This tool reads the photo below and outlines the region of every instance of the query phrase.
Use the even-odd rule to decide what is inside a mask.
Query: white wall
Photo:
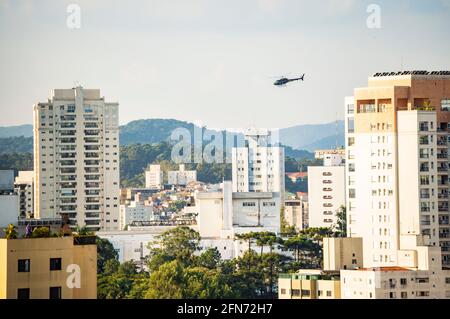
[[[336,224],[337,221],[336,214],[341,205],[345,205],[345,166],[308,166],[308,190],[309,212],[309,227],[330,227]],[[324,196],[332,196],[328,199],[324,199]],[[332,205],[329,207],[324,207],[324,205]],[[325,183],[329,181],[331,183]]]
[[[0,195],[0,227],[5,227],[11,223],[17,225],[18,218],[19,214],[19,195]]]

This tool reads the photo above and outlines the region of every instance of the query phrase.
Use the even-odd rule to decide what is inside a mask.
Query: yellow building
[[[97,248],[94,236],[84,237],[42,238],[10,239],[0,239],[0,299],[96,299],[97,293]]]
[[[341,299],[341,292],[339,271],[307,270],[301,270],[293,274],[280,274],[278,280],[279,288],[278,286],[279,299]]]

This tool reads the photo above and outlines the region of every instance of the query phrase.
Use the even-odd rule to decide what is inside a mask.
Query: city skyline
[[[81,29],[69,29],[66,25],[68,0],[56,4],[42,0],[38,6],[31,1],[4,1],[0,3],[0,38],[5,45],[0,55],[3,71],[0,80],[3,102],[1,126],[28,124],[32,122],[31,105],[47,98],[51,87],[71,87],[79,84],[85,87],[100,88],[111,101],[121,101],[121,124],[143,118],[172,118],[195,122],[200,120],[210,127],[288,127],[301,124],[327,123],[344,117],[340,106],[353,87],[363,87],[366,76],[376,72],[419,69],[436,70],[450,69],[445,54],[450,50],[450,43],[443,40],[450,24],[446,17],[450,9],[449,1],[422,2],[412,1],[389,2],[379,0],[381,28],[367,28],[369,1],[326,1],[319,4],[309,1],[251,1],[245,4],[235,2],[217,3],[198,1],[189,4],[135,1],[131,4],[78,1],[81,12]],[[306,72],[305,81],[279,89],[272,85],[274,76],[294,75]],[[14,94],[21,85],[30,88],[20,95]],[[312,107],[320,107],[324,112],[311,112]],[[327,94],[319,94],[326,88]]]

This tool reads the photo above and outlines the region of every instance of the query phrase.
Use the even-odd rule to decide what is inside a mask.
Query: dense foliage
[[[98,277],[98,297],[104,299],[144,298],[155,299],[163,298],[167,299],[236,298],[276,298],[278,275],[282,272],[293,272],[301,268],[321,268],[322,248],[321,242],[324,236],[335,235],[332,230],[325,228],[312,228],[298,233],[294,232],[288,236],[279,237],[270,232],[253,232],[241,235],[236,238],[249,248],[242,256],[229,260],[222,260],[219,251],[215,248],[201,250],[199,233],[188,227],[177,227],[158,236],[155,241],[148,244],[150,253],[146,262],[146,270],[139,270],[132,261],[120,264],[112,253],[107,259],[103,249],[98,249],[103,265]]]
[[[18,171],[19,170],[33,170],[33,154],[31,153],[9,153],[7,154],[0,154],[0,169],[10,169]]]
[[[32,153],[33,151],[33,138],[31,137],[26,137],[20,136],[18,137],[8,137],[0,138],[0,154],[4,154],[25,153]]]

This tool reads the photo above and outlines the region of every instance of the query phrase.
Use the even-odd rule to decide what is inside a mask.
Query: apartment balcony
[[[87,182],[85,184],[86,189],[87,188],[94,188],[96,189],[100,187],[100,184],[99,183]]]
[[[98,205],[93,204],[91,205],[84,205],[85,210],[93,211],[97,211],[100,210],[100,205],[96,204]]]
[[[85,125],[85,129],[86,128],[98,129],[99,128],[98,123],[89,122],[84,124]]]
[[[63,181],[76,181],[76,176],[70,175],[64,175],[60,177],[60,180]]]
[[[85,160],[84,163],[86,166],[96,166],[100,165],[100,161],[98,160]]]
[[[76,151],[76,145],[63,145],[59,148],[59,152],[61,153],[70,152]]]
[[[98,181],[100,179],[100,175],[85,175],[85,180],[88,181]]]
[[[60,201],[62,205],[65,204],[75,204],[77,202],[77,198],[73,198],[73,197],[71,198],[61,198]]]
[[[99,153],[95,153],[89,152],[91,153],[85,153],[85,157],[88,158],[99,158],[100,156],[100,154]]]
[[[86,203],[98,204],[100,202],[100,198],[98,197],[89,197],[87,198],[86,199]]]
[[[70,197],[76,197],[77,195],[77,194],[76,190],[69,191],[67,190],[61,190],[60,196],[65,198]]]
[[[429,199],[430,198],[430,194],[428,193],[422,193],[424,194],[420,194],[420,199]]]
[[[76,182],[61,182],[60,184],[60,188],[63,189],[71,189],[76,188],[77,184]]]
[[[63,115],[65,116],[60,116],[61,124],[69,122],[75,122],[76,120],[76,116],[74,115]]]
[[[61,153],[60,156],[61,159],[72,159],[76,158],[76,153]]]
[[[439,233],[439,238],[450,238],[450,233]]]
[[[100,190],[86,190],[85,192],[85,196],[99,196],[100,194]]]
[[[76,161],[72,160],[61,160],[60,162],[60,166],[63,167],[72,166],[76,166]]]
[[[85,115],[84,117],[84,121],[87,122],[96,122],[100,119],[96,116]]]
[[[60,144],[75,144],[76,142],[76,138],[61,138],[59,141]]]
[[[84,130],[84,135],[87,136],[99,136],[100,132],[99,130]]]
[[[98,213],[85,213],[85,218],[90,219],[98,219],[100,218],[100,214]]]
[[[60,173],[63,177],[64,175],[65,174],[75,174],[76,172],[76,168],[74,167],[72,168],[60,168]]]
[[[425,226],[429,226],[431,224],[430,220],[422,220],[421,222],[420,220],[420,225]]]
[[[438,168],[437,166],[437,171],[440,172],[444,173],[448,173],[448,167],[446,166],[439,166]]]
[[[100,171],[98,167],[86,167],[85,169],[85,173],[99,173],[99,171]]]
[[[430,207],[424,206],[423,205],[420,209],[421,212],[430,212]]]
[[[438,207],[438,212],[449,212],[449,208],[444,206],[445,207]]]
[[[449,195],[447,194],[438,194],[438,199],[448,199],[449,197]]]
[[[74,130],[60,130],[59,132],[59,136],[63,137],[67,137],[68,136],[72,137],[76,135],[76,131]]]
[[[100,150],[100,146],[98,145],[85,145],[84,149],[86,150],[84,151],[98,151]]]
[[[63,213],[76,212],[77,208],[77,206],[75,205],[61,205],[60,208],[60,212]]]
[[[62,130],[68,129],[72,129],[76,128],[76,122],[63,122],[61,123],[59,128]]]
[[[437,159],[439,160],[448,159],[448,154],[446,153],[439,153],[441,154],[437,154]]]

